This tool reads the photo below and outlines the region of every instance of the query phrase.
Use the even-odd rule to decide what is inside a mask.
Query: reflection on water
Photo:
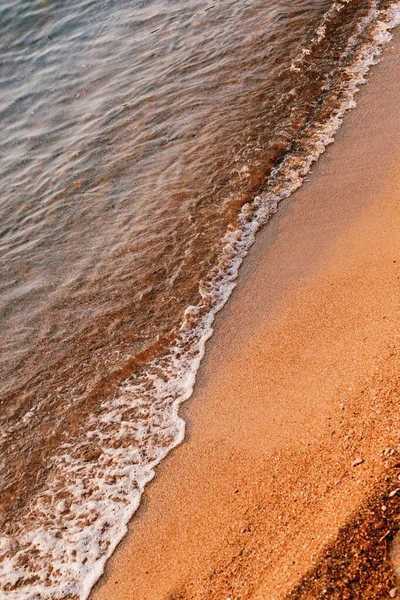
[[[24,436],[24,460],[40,461],[46,450],[40,441],[72,419],[71,405],[81,412],[86,392],[103,381],[107,389],[109,376],[127,365],[140,351],[158,344],[171,333],[187,305],[195,300],[199,283],[215,260],[220,239],[242,204],[261,184],[275,152],[272,129],[290,127],[288,110],[275,104],[291,79],[287,69],[300,44],[309,37],[328,2],[223,2],[207,7],[197,2],[133,2],[124,0],[105,3],[18,0],[2,6],[3,39],[1,117],[1,257],[2,261],[1,320],[3,416],[19,430],[24,412],[36,408],[35,441],[29,439],[29,457]],[[13,473],[6,469],[6,484],[12,483]]]

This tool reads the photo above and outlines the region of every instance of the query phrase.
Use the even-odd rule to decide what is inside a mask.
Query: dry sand
[[[220,316],[200,372],[194,395],[181,412],[188,423],[186,441],[166,459],[147,491],[127,537],[107,566],[105,575],[94,590],[92,600],[231,599],[282,599],[329,559],[326,548],[339,548],[340,528],[350,523],[342,535],[342,543],[361,522],[355,520],[372,497],[375,517],[379,519],[381,485],[393,486],[393,467],[400,454],[381,451],[400,446],[399,398],[400,394],[400,128],[398,104],[400,96],[400,36],[397,32],[380,65],[372,69],[369,83],[358,96],[358,108],[348,115],[335,143],[319,161],[308,183],[281,207],[279,214],[261,233],[244,266],[237,289]],[[390,574],[378,589],[351,595],[333,588],[299,588],[297,598],[388,597],[394,580]],[[397,495],[389,499],[391,519],[396,521]],[[378,523],[385,536],[386,520]],[[358,457],[364,462],[352,467]]]

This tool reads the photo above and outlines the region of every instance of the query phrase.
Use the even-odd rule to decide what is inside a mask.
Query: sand
[[[358,108],[348,115],[336,141],[315,166],[307,184],[285,203],[270,224],[261,232],[241,272],[238,286],[219,318],[198,377],[194,395],[181,411],[187,423],[186,440],[162,464],[131,524],[129,533],[113,556],[92,595],[93,600],[229,599],[278,600],[296,592],[298,598],[349,597],[387,597],[395,584],[392,572],[365,593],[363,580],[355,574],[357,593],[338,592],[343,574],[337,572],[327,588],[303,587],[306,574],[309,582],[359,526],[368,505],[381,529],[390,521],[378,521],[389,512],[395,523],[398,495],[389,498],[390,507],[382,510],[381,498],[393,488],[400,441],[399,401],[400,391],[400,127],[398,105],[400,94],[400,33],[396,32],[393,42],[387,46],[381,63],[372,69],[369,83],[357,96]],[[395,529],[380,542],[386,545]]]

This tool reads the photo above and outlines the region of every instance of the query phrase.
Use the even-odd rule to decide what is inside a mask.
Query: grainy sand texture
[[[357,96],[358,108],[348,114],[336,141],[321,158],[303,188],[281,206],[279,213],[260,234],[244,265],[237,289],[217,320],[215,333],[209,344],[192,398],[181,411],[187,423],[186,441],[166,459],[145,494],[141,508],[132,521],[129,534],[107,566],[106,572],[92,593],[93,600],[240,600],[280,600],[286,598],[396,598],[396,580],[390,564],[391,540],[395,535],[400,507],[397,492],[400,457],[400,311],[400,36],[398,30],[385,50],[382,62],[371,70],[370,81]]]

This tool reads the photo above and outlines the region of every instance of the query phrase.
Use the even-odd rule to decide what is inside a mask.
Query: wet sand
[[[278,600],[284,598],[313,570],[328,560],[326,548],[338,546],[340,528],[351,523],[376,496],[376,511],[382,510],[376,491],[386,484],[393,487],[393,467],[399,461],[400,427],[398,400],[400,393],[400,203],[400,123],[398,105],[400,94],[400,34],[397,30],[393,42],[386,47],[382,62],[371,70],[370,80],[357,97],[358,108],[348,115],[336,141],[316,165],[306,185],[280,208],[279,215],[261,232],[241,272],[239,285],[219,318],[198,378],[194,395],[181,412],[187,423],[186,441],[167,458],[147,490],[140,509],[130,526],[131,530],[107,566],[106,572],[92,594],[93,600],[230,599]],[[372,587],[364,597],[388,597],[393,581],[385,580],[377,592]],[[336,597],[334,587],[314,592],[304,589],[297,597]]]

